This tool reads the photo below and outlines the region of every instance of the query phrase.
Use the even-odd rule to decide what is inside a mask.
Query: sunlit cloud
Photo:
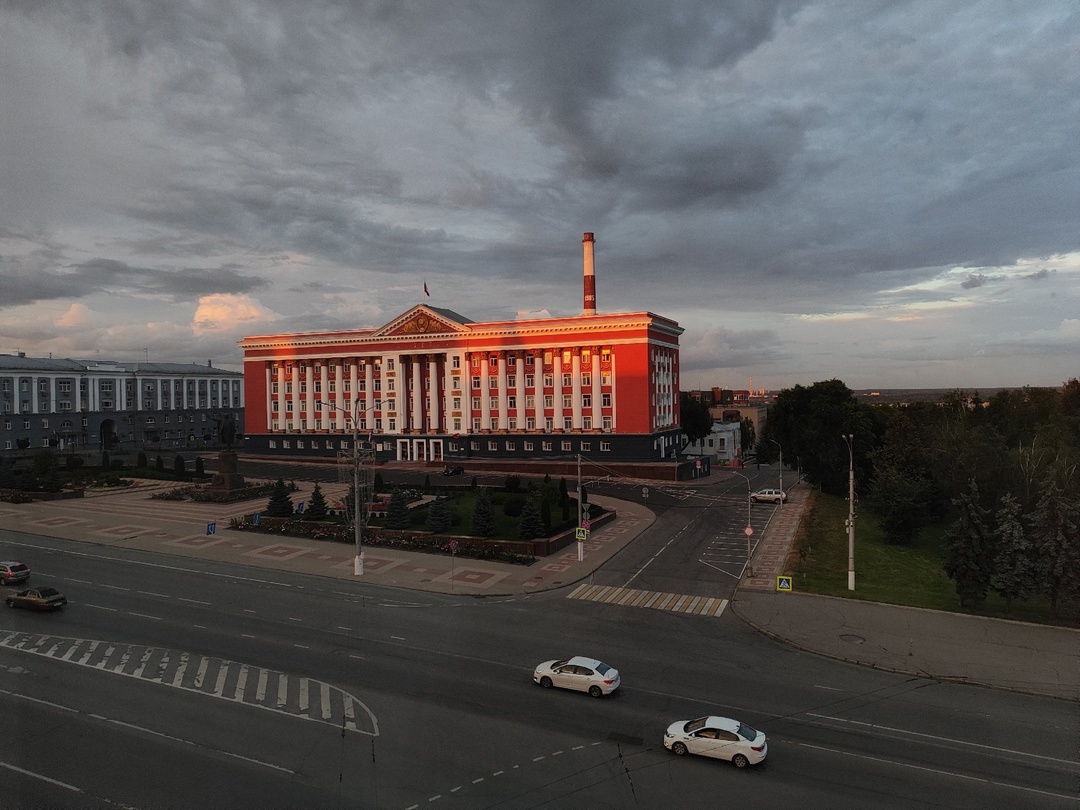
[[[215,333],[232,332],[238,327],[251,328],[260,323],[269,323],[278,319],[277,315],[247,295],[216,294],[201,297],[192,320],[192,331],[199,336]]]

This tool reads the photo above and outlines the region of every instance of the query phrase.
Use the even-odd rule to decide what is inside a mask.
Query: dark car
[[[464,473],[464,467],[460,465],[448,465],[445,466],[442,475],[447,476],[460,475]]]
[[[7,561],[0,561],[0,582],[6,585],[24,582],[29,578],[31,572],[29,567],[23,563],[15,561],[5,560]]]
[[[7,596],[4,600],[9,608],[19,607],[37,610],[57,610],[68,604],[65,596],[54,588],[48,587],[39,587],[21,591]]]

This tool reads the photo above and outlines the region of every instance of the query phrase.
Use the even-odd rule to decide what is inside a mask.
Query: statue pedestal
[[[246,488],[246,482],[243,476],[237,473],[237,454],[231,450],[224,450],[218,454],[218,473],[212,477],[209,488],[214,490],[229,491]]]

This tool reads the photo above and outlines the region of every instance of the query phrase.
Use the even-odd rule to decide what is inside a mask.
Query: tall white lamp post
[[[769,440],[779,448],[779,488],[781,493],[784,493],[783,480],[783,463],[782,446],[775,440]],[[785,496],[782,494],[780,500],[780,508],[782,509],[784,505]]]
[[[363,531],[362,496],[360,484],[361,470],[363,463],[359,437],[359,416],[378,407],[377,404],[365,409],[361,409],[362,400],[358,397],[354,400],[352,413],[331,403],[323,401],[317,401],[318,405],[342,412],[351,418],[353,431],[352,452],[352,472],[354,503],[354,537],[355,545],[354,568],[354,575],[360,577],[364,575],[363,542]]]
[[[841,434],[847,444],[849,452],[849,512],[847,521],[848,541],[848,591],[855,591],[854,537],[854,479],[853,456],[853,434]]]
[[[746,560],[746,567],[747,575],[753,577],[753,572],[751,561],[751,540],[753,533],[751,514],[752,516],[751,484],[749,476],[747,476],[734,470],[730,470],[732,472],[745,480],[747,485],[747,521],[744,530],[747,545]]]

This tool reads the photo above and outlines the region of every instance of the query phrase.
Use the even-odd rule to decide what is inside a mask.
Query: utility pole
[[[769,440],[779,448],[779,488],[782,494],[779,501],[781,510],[783,509],[785,499],[783,483],[783,463],[782,446],[775,440]]]
[[[580,537],[580,532],[584,528],[582,524],[583,520],[582,478],[581,469],[581,456],[579,453],[576,458],[577,462],[577,526],[579,539],[577,544],[578,550],[578,562],[582,561],[584,557],[584,542]]]
[[[854,479],[853,456],[853,434],[841,434],[847,444],[849,451],[849,512],[847,521],[848,541],[848,591],[855,591],[854,539],[855,535],[854,510]]]

